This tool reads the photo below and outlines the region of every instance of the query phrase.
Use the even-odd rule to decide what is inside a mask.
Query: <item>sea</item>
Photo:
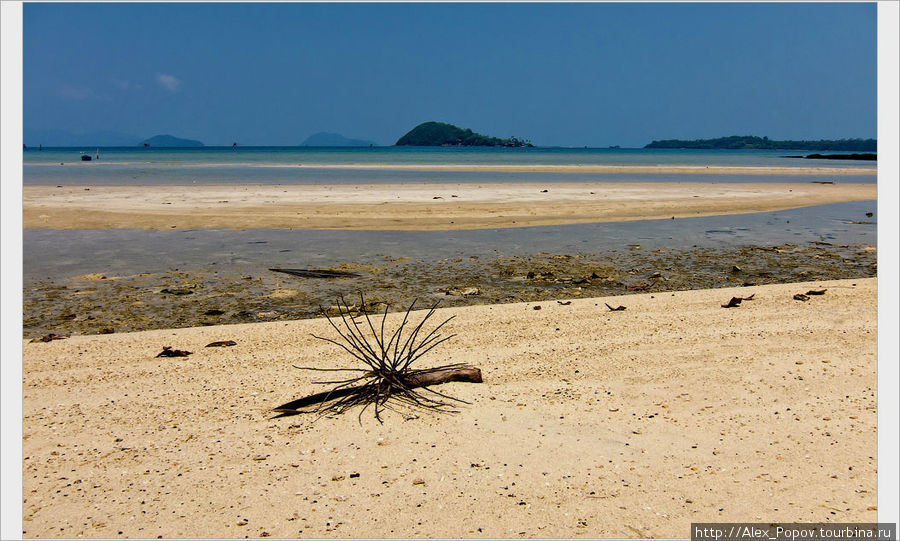
[[[137,273],[163,271],[167,268],[210,265],[266,268],[273,265],[305,268],[393,256],[431,260],[471,254],[520,255],[541,252],[601,252],[640,242],[646,246],[682,245],[719,247],[751,244],[806,243],[817,242],[876,245],[877,217],[865,217],[876,210],[874,201],[819,206],[778,212],[671,220],[647,220],[616,223],[459,231],[408,232],[386,231],[241,230],[213,229],[185,231],[25,229],[24,234],[24,260],[25,282],[97,272]],[[791,158],[811,153],[806,151],[550,148],[373,147],[369,148],[237,147],[182,148],[89,147],[71,148],[29,147],[23,151],[23,185],[172,185],[225,183],[246,184],[325,184],[459,182],[576,182],[585,181],[660,182],[813,182],[876,183],[877,175],[714,174],[455,171],[394,169],[389,166],[516,165],[704,166],[874,169],[874,162]],[[92,161],[82,161],[81,155],[92,156]]]
[[[810,160],[795,157],[808,155],[809,151],[554,148],[436,147],[237,147],[157,148],[115,147],[27,148],[23,154],[23,180],[25,184],[205,184],[214,183],[303,184],[403,183],[418,182],[510,182],[645,181],[666,182],[697,181],[698,177],[692,174],[666,174],[550,172],[391,170],[390,166],[492,165],[523,166],[545,165],[642,166],[817,167],[859,169],[873,169],[873,162],[846,160]],[[787,182],[798,180],[792,175],[704,175],[701,180],[708,182]],[[842,175],[841,182],[876,182],[876,175]],[[803,176],[807,180],[833,181],[833,175]],[[81,161],[83,155],[92,156],[92,161]],[[342,168],[348,165],[373,167]]]

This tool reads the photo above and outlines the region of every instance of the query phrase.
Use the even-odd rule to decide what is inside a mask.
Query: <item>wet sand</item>
[[[877,197],[876,184],[760,183],[710,183],[581,182],[575,183],[445,183],[344,185],[64,186],[24,186],[23,191],[23,222],[25,228],[83,229],[116,228],[170,229],[175,228],[291,228],[369,230],[443,230],[512,227],[690,217],[770,211],[848,201],[872,200]]]
[[[754,245],[723,248],[699,247],[646,248],[636,243],[622,250],[597,253],[541,253],[522,255],[474,255],[446,258],[383,257],[362,261],[347,261],[327,268],[357,274],[346,278],[305,278],[269,271],[270,265],[257,264],[238,268],[224,264],[184,265],[162,272],[112,273],[99,266],[91,273],[26,281],[23,293],[23,336],[35,339],[48,334],[94,334],[196,326],[286,320],[319,317],[320,307],[329,308],[341,294],[353,301],[361,290],[373,309],[381,311],[387,304],[393,312],[401,309],[417,298],[426,302],[440,301],[443,306],[464,306],[574,298],[585,298],[673,290],[707,289],[734,286],[873,277],[877,274],[877,250],[871,245],[844,245],[818,241],[804,244]]]
[[[321,389],[310,375],[290,365],[347,366],[346,358],[336,347],[310,337],[310,333],[332,336],[322,319],[75,337],[50,343],[24,343],[24,528],[26,537],[610,537],[687,537],[691,521],[870,522],[876,521],[876,279],[870,278],[572,300],[567,306],[554,301],[466,307],[440,309],[439,317],[456,316],[446,330],[459,335],[422,359],[423,367],[456,362],[476,364],[484,372],[484,384],[450,383],[438,388],[469,402],[458,415],[405,417],[389,413],[381,426],[367,412],[359,425],[355,413],[314,423],[306,416],[270,420],[271,407]],[[154,358],[164,345],[195,352],[187,358]],[[821,287],[828,291],[801,303],[791,296]],[[755,297],[735,308],[721,308],[732,296]],[[204,348],[214,340],[236,340],[234,348]],[[628,306],[612,313],[603,304]]]

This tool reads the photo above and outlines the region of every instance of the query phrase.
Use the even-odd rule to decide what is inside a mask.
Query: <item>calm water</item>
[[[349,262],[365,262],[404,257],[427,261],[462,256],[515,256],[545,252],[555,254],[600,253],[627,250],[630,244],[640,244],[644,250],[687,247],[718,248],[750,245],[805,244],[818,242],[877,245],[877,225],[865,214],[877,212],[874,200],[817,206],[774,212],[694,218],[457,231],[352,231],[271,229],[225,230],[213,229],[158,231],[130,229],[94,230],[62,230],[28,229],[24,231],[24,283],[96,272],[128,275],[143,272],[158,272],[174,269],[214,268],[225,272],[260,273],[273,266],[308,268],[329,266]],[[874,223],[854,224],[850,221],[869,221]]]
[[[570,164],[651,166],[656,165],[725,166],[745,166],[875,168],[874,162],[790,159],[783,156],[808,154],[808,151],[730,151],[650,149],[494,148],[422,148],[400,147],[347,148],[269,147],[209,147],[178,149],[148,149],[114,147],[99,149],[101,161],[80,162],[81,153],[95,155],[97,148],[30,148],[23,153],[23,179],[26,184],[106,183],[133,184],[241,182],[250,183],[311,183],[320,184],[404,182],[565,181],[697,181],[698,175],[676,174],[515,173],[501,172],[359,170],[330,169],[315,166],[356,164],[393,165],[564,165]],[[708,182],[745,182],[835,180],[826,175],[796,177],[789,175],[703,175],[698,178]],[[876,175],[849,175],[840,177],[840,182],[876,182]]]
[[[866,212],[875,212],[875,201],[865,201],[777,212],[700,218],[467,231],[395,231],[225,230],[163,231],[127,230],[24,230],[24,270],[26,283],[93,272],[129,274],[214,265],[234,272],[280,266],[313,267],[372,260],[388,256],[432,260],[463,255],[521,255],[539,253],[596,253],[625,248],[635,242],[647,248],[687,246],[716,247],[756,244],[827,242],[876,244],[875,224],[848,224],[852,221],[867,221]],[[808,152],[541,148],[526,149],[393,147],[351,148],[258,147],[177,149],[100,148],[101,161],[80,162],[80,153],[95,154],[96,148],[64,148],[28,149],[23,153],[24,184],[135,184],[252,183],[321,184],[397,182],[596,181],[807,182],[819,180],[875,183],[876,175],[736,175],[537,173],[331,169],[311,165],[369,164],[388,165],[484,164],[685,165],[874,168],[874,162],[803,160],[782,157]]]

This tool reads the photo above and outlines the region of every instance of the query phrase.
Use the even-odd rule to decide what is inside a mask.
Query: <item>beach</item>
[[[876,518],[876,278],[864,278],[587,298],[438,309],[436,322],[455,315],[445,330],[457,336],[423,357],[421,367],[467,362],[482,369],[484,383],[447,383],[435,389],[467,401],[454,416],[411,411],[387,414],[382,425],[368,412],[316,420],[306,415],[273,420],[272,407],[323,389],[312,382],[322,376],[292,366],[349,367],[352,361],[339,348],[309,335],[336,337],[324,319],[157,330],[24,343],[23,463],[24,537],[688,537],[691,521],[875,522]],[[165,345],[194,352],[185,358],[155,358]],[[823,288],[826,292],[798,302],[793,295]],[[721,307],[735,296],[747,299],[734,309]],[[204,347],[219,340],[235,340],[233,347]],[[388,327],[398,324],[403,314],[389,314]]]
[[[881,325],[895,316],[885,277],[895,280],[895,210],[885,203],[896,183],[895,136],[883,98],[896,94],[882,37],[896,35],[881,4],[460,3],[66,4],[27,2],[3,9],[3,36],[22,36],[2,56],[19,83],[2,100],[9,136],[3,152],[4,250],[4,345],[5,400],[1,539],[640,539],[708,537],[694,525],[891,524],[895,443],[877,419],[897,405],[891,385],[878,387]]]
[[[410,171],[424,180],[361,183],[348,176],[315,183],[185,181],[182,172],[196,166],[208,175],[235,164],[183,164],[167,182],[115,182],[115,171],[94,184],[74,177],[23,185],[23,223],[27,242],[23,307],[24,536],[29,537],[687,537],[691,521],[871,521],[876,519],[875,401],[877,256],[874,212],[877,184],[840,180],[875,171],[864,168],[494,164],[317,164],[322,171]],[[463,362],[481,368],[484,383],[448,383],[434,389],[465,401],[453,415],[401,408],[376,421],[371,409],[333,417],[274,417],[273,407],[325,389],[315,383],[336,373],[300,371],[295,367],[352,368],[354,360],[336,345],[312,337],[340,338],[320,314],[333,314],[339,295],[356,305],[361,290],[369,310],[388,311],[387,329],[399,324],[404,306],[440,303],[434,323],[453,316],[444,331],[455,336],[419,361],[421,368]],[[640,180],[501,180],[490,173],[646,173]],[[427,171],[485,173],[485,181],[428,181]],[[279,267],[339,271],[343,278],[315,278],[272,272]],[[156,357],[166,347],[191,352],[187,357]],[[654,181],[656,172],[687,176],[685,181]],[[241,171],[285,169],[293,165],[247,165]],[[798,174],[790,183],[767,177]],[[139,163],[126,167],[140,177]]]
[[[428,183],[348,185],[211,185],[23,186],[23,223],[25,228],[83,229],[136,228],[159,230],[201,228],[289,228],[367,230],[455,230],[679,218],[770,211],[848,201],[874,200],[877,195],[876,184],[642,182],[496,183]]]

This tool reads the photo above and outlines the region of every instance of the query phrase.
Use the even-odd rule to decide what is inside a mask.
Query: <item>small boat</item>
[[[82,154],[81,157],[81,161],[91,161],[92,159],[92,157],[88,154]]]

